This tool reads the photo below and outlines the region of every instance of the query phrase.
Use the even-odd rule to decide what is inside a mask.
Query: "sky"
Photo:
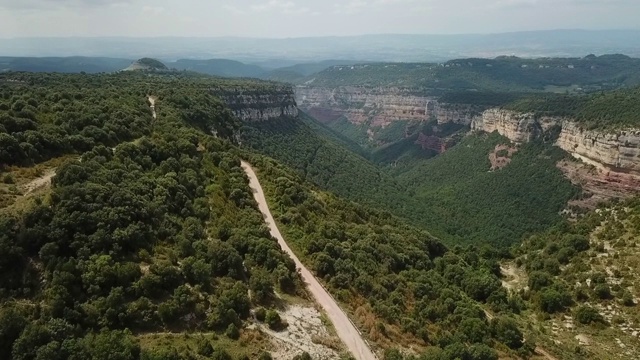
[[[640,29],[640,0],[237,0],[233,1],[211,0],[0,0],[0,37],[85,36],[128,36],[137,37],[160,36],[187,36],[208,37],[217,36],[266,37],[270,38],[374,34],[437,34],[490,33],[532,30],[571,29]]]

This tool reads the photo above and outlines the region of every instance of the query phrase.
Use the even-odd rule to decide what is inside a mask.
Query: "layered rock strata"
[[[212,93],[221,99],[234,113],[234,115],[243,121],[253,122],[266,121],[282,117],[298,117],[298,111],[293,90],[289,87],[276,87],[266,90],[246,91],[240,90],[219,92],[212,89]]]

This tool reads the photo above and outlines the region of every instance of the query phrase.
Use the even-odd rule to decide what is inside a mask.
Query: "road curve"
[[[358,360],[376,360],[376,357],[362,337],[359,332],[330,294],[326,291],[312,274],[300,261],[287,244],[277,227],[269,208],[261,186],[257,177],[254,171],[249,164],[243,161],[241,164],[250,181],[250,186],[261,211],[265,217],[265,221],[269,227],[271,235],[276,239],[281,247],[294,261],[301,274],[302,278],[306,283],[309,290],[319,305],[323,308],[330,320],[333,324],[339,337],[343,342],[354,357]]]

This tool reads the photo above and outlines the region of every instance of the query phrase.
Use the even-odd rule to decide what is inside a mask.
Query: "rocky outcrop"
[[[300,108],[322,122],[329,123],[343,117],[353,124],[360,124],[367,123],[371,127],[384,127],[395,121],[422,121],[437,119],[440,124],[450,122],[460,123],[466,125],[470,124],[474,116],[478,116],[480,112],[467,106],[445,106],[445,104],[439,104],[436,97],[422,95],[419,90],[393,87],[358,87],[348,86],[331,89],[320,87],[300,86],[295,89],[296,100]]]
[[[579,123],[573,119],[554,117],[536,117],[532,114],[525,114],[499,109],[489,109],[471,123],[472,129],[488,132],[496,131],[516,143],[523,143],[544,135],[554,127],[561,128],[555,144],[586,165],[592,167],[591,172],[576,163],[562,162],[559,166],[570,179],[592,193],[602,195],[602,189],[606,188],[611,197],[625,195],[640,190],[640,129],[612,130],[588,130],[581,127]]]
[[[562,124],[564,119],[556,117],[547,117],[537,118],[532,114],[526,114],[500,109],[490,109],[483,112],[482,115],[474,118],[471,124],[472,130],[478,130],[490,133],[496,131],[514,142],[519,143],[527,142],[537,137],[550,130],[551,128]]]
[[[298,117],[298,108],[297,108],[293,90],[289,87],[282,86],[262,90],[251,91],[240,89],[233,91],[226,90],[222,91],[212,90],[212,93],[221,99],[233,112],[236,117],[243,121],[252,122],[266,121],[282,117]]]
[[[627,172],[640,174],[640,129],[631,130],[609,131],[596,131],[583,129],[575,122],[567,121],[562,126],[562,130],[556,144],[566,151],[581,159],[585,160],[595,166],[602,166],[609,170],[620,172]]]

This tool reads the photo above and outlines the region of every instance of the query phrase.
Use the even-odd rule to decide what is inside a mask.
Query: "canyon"
[[[577,201],[575,205],[593,206],[599,201],[614,197],[625,197],[640,190],[640,129],[592,130],[584,128],[577,119],[554,117],[537,117],[533,114],[526,114],[500,109],[488,109],[471,123],[471,130],[489,132],[495,131],[508,138],[515,143],[523,143],[547,135],[554,129],[560,130],[554,144],[571,155],[576,161],[561,161],[557,165],[572,182],[581,186],[594,197],[589,201],[583,202]]]
[[[473,119],[481,113],[477,107],[465,105],[456,106],[438,103],[437,97],[421,95],[419,90],[395,87],[382,87],[372,88],[352,86],[339,87],[334,89],[321,87],[297,86],[295,90],[295,97],[299,107],[323,123],[329,123],[343,117],[353,124],[368,124],[370,128],[379,127],[385,127],[395,121],[403,120],[412,121],[424,121],[437,118],[439,124],[450,122],[469,125]]]
[[[582,186],[595,199],[602,200],[614,197],[625,197],[640,189],[640,129],[600,130],[589,130],[581,126],[578,119],[544,116],[537,116],[531,113],[520,113],[499,108],[489,108],[475,105],[443,103],[435,96],[423,95],[419,90],[395,87],[375,87],[345,86],[333,88],[306,86],[297,86],[294,90],[298,107],[326,125],[344,118],[351,124],[366,127],[369,135],[398,121],[407,121],[411,123],[420,123],[434,120],[440,125],[451,123],[467,126],[473,131],[497,132],[518,145],[543,137],[546,141],[553,140],[555,145],[569,153],[577,161],[562,161],[557,165],[571,181]],[[416,144],[422,148],[434,150],[440,153],[454,145],[448,139],[420,133]]]

